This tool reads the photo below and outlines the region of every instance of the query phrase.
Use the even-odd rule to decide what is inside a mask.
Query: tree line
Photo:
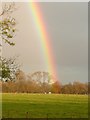
[[[2,92],[5,93],[38,93],[49,94],[53,93],[58,94],[88,94],[88,83],[82,83],[78,81],[75,81],[75,82],[62,85],[59,81],[54,82],[50,82],[50,81],[52,78],[51,79],[49,75],[49,77],[45,75],[47,75],[47,72],[41,72],[39,71],[27,76],[25,75],[23,71],[19,71],[16,75],[16,77],[15,81],[10,81],[10,80],[6,82],[5,81],[1,81],[0,84],[1,86],[2,84]]]

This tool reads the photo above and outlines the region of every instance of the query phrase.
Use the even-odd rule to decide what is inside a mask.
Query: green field
[[[3,99],[2,106],[2,112],[3,118],[27,118],[25,117],[32,118],[65,118],[87,118],[88,116],[88,96],[86,95],[72,95],[48,94],[16,94],[10,93],[12,94],[6,94],[6,93],[2,95],[2,101]]]

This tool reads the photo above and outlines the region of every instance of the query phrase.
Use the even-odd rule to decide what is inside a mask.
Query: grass
[[[86,95],[71,95],[53,94],[20,94],[6,93],[2,95],[2,114],[3,118],[27,118],[25,117],[34,118],[67,118],[87,118],[88,116],[88,96]]]

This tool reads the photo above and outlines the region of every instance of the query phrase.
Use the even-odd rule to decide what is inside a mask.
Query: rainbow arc
[[[48,34],[46,26],[43,15],[41,11],[42,11],[40,8],[39,2],[35,2],[33,1],[29,3],[29,8],[30,8],[33,19],[33,21],[35,25],[37,32],[37,33],[40,38],[40,43],[42,47],[43,52],[45,56],[45,60],[48,67],[48,72],[53,75],[54,79],[52,80],[57,81],[58,79],[57,72],[55,58],[53,54],[53,53],[52,49],[53,51],[51,44],[51,40],[49,34]]]

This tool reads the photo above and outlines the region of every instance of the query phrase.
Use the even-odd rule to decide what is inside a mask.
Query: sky
[[[75,2],[77,3],[64,2],[66,3],[58,2],[46,2],[42,3],[39,3],[39,6],[44,17],[44,20],[46,25],[47,31],[51,39],[51,43],[53,54],[55,58],[56,65],[58,77],[62,84],[63,83],[67,83],[75,81],[87,82],[88,80],[88,3],[83,3]],[[22,64],[21,68],[26,74],[31,73],[38,71],[47,71],[47,65],[45,61],[45,56],[42,49],[42,45],[39,40],[33,19],[31,15],[31,9],[29,3],[16,3],[16,5],[18,9],[12,14],[16,19],[17,23],[16,27],[17,31],[15,37],[12,39],[15,41],[16,45],[13,47],[6,45],[8,44],[3,43],[3,55],[4,57],[19,56],[18,61]]]

